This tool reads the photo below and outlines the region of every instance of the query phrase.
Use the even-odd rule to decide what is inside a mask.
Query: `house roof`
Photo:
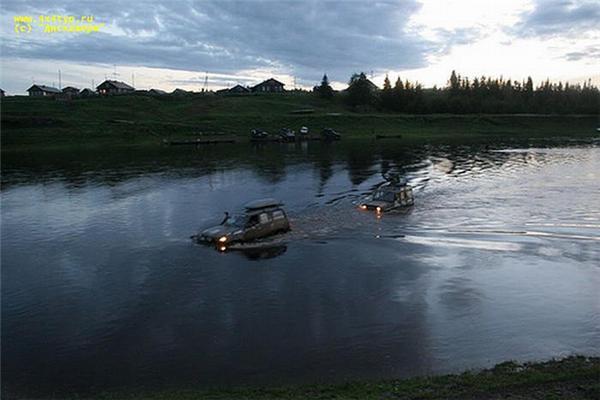
[[[176,94],[187,94],[188,92],[188,91],[178,88],[177,88],[171,93]]]
[[[240,89],[244,91],[251,91],[248,88],[243,86],[239,84],[238,84],[228,90],[231,91],[238,90]]]
[[[116,88],[121,89],[131,90],[135,90],[133,87],[123,82],[114,80],[106,80],[98,86],[97,85],[97,89],[101,88],[104,85],[110,85]]]
[[[166,94],[168,93],[164,91],[159,89],[153,89],[149,90],[149,92],[159,94]]]
[[[30,91],[39,90],[44,92],[55,93],[62,93],[61,90],[58,89],[53,87],[42,85],[33,84],[28,90],[27,88],[28,93]]]
[[[63,92],[67,91],[71,91],[76,90],[74,91],[79,91],[79,89],[74,87],[69,86],[62,89]]]
[[[265,85],[272,85],[272,84],[284,86],[286,85],[281,82],[280,82],[273,78],[270,78],[254,86],[253,88],[256,88]]]

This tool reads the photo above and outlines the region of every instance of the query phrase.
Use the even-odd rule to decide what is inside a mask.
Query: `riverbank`
[[[399,136],[406,141],[427,141],[495,137],[536,137],[555,136],[582,137],[595,136],[598,117],[593,115],[537,115],[533,114],[463,115],[444,114],[414,115],[373,112],[351,112],[338,100],[328,101],[307,93],[289,93],[251,96],[227,96],[205,95],[179,96],[143,96],[139,95],[84,98],[65,102],[24,97],[9,97],[2,100],[2,149],[63,147],[67,146],[146,145],[160,145],[163,140],[182,140],[214,138],[232,138],[247,142],[250,129],[261,128],[275,134],[282,126],[297,130],[302,126],[308,126],[315,134],[325,127],[331,127],[342,133],[344,138],[370,138],[375,139],[376,135]]]
[[[91,397],[81,396],[77,398],[102,399],[106,400],[121,399],[157,399],[166,400],[205,399],[314,399],[438,399],[598,399],[600,395],[600,358],[575,356],[546,362],[528,363],[504,362],[490,369],[474,372],[468,371],[461,374],[370,382],[352,382],[340,384],[307,385],[272,387],[247,387],[204,390],[181,390],[135,393],[106,393]]]

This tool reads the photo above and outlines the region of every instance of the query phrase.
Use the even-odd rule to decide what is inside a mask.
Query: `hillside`
[[[384,113],[372,111],[354,112],[346,108],[339,99],[325,100],[308,93],[288,93],[242,96],[191,95],[187,96],[148,96],[140,95],[82,98],[69,101],[56,101],[52,99],[21,97],[7,97],[2,100],[2,144],[4,148],[18,146],[59,146],[73,144],[132,144],[159,143],[164,138],[187,138],[220,135],[247,137],[252,128],[258,127],[274,133],[284,126],[297,130],[302,126],[307,126],[315,133],[326,127],[332,127],[347,137],[368,137],[377,134],[400,134],[405,138],[421,138],[490,135],[500,136],[513,135],[549,136],[594,135],[598,116],[518,115],[459,115],[445,114],[417,115]]]

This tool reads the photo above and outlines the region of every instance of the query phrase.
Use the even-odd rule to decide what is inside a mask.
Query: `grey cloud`
[[[600,19],[600,2],[596,1],[541,0],[537,0],[533,10],[522,15],[521,21],[513,30],[514,33],[526,36],[568,36],[592,30],[597,30]]]
[[[110,22],[126,32],[128,36],[119,36],[103,33],[84,35],[64,35],[47,38],[7,36],[2,42],[2,52],[5,57],[64,60],[79,63],[120,64],[226,73],[257,68],[270,68],[311,81],[318,80],[323,72],[327,72],[332,79],[345,81],[355,70],[379,70],[423,67],[426,63],[426,55],[444,48],[445,44],[430,42],[405,29],[410,16],[421,7],[415,0],[371,2],[295,1],[198,1],[184,0],[168,2],[142,1],[62,1],[60,6],[42,6],[41,2],[3,2],[2,7],[7,15],[20,14],[61,13],[71,15],[93,15],[99,22]]]
[[[570,61],[578,61],[584,59],[600,59],[600,47],[596,47],[589,46],[585,50],[581,51],[577,51],[571,52],[565,54],[565,58]]]

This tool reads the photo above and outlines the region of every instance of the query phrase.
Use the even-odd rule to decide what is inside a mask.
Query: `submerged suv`
[[[194,237],[197,241],[215,244],[221,250],[225,250],[227,245],[232,243],[247,242],[290,230],[290,225],[286,214],[282,208],[283,203],[271,198],[253,201],[244,206],[245,212],[238,215],[230,216],[227,213],[220,225],[214,226],[204,230],[198,235]]]
[[[415,204],[411,187],[405,183],[399,183],[395,182],[383,185],[377,189],[359,205],[359,209],[376,211],[378,214],[401,208],[413,206]]]

